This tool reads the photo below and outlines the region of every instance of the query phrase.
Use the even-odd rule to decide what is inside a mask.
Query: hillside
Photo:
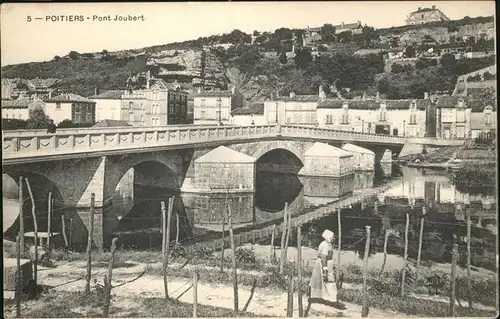
[[[448,91],[453,89],[457,76],[494,63],[495,57],[452,62],[439,60],[429,61],[422,59],[410,67],[394,65],[387,69],[383,57],[384,51],[362,55],[352,55],[359,48],[369,48],[399,46],[404,42],[418,48],[422,41],[432,41],[443,47],[447,44],[457,46],[475,46],[479,49],[489,47],[493,17],[480,17],[414,26],[403,26],[377,30],[364,26],[361,34],[337,34],[330,24],[320,28],[320,38],[303,47],[303,38],[308,37],[307,30],[280,28],[271,33],[254,31],[252,35],[236,30],[227,34],[210,36],[182,42],[114,52],[85,53],[81,54],[73,51],[65,57],[54,57],[53,61],[5,66],[2,70],[2,78],[57,78],[62,80],[55,86],[62,90],[86,96],[93,94],[96,86],[102,90],[126,88],[127,78],[132,74],[144,73],[148,69],[152,75],[171,81],[178,81],[187,89],[203,86],[207,89],[214,88],[227,88],[230,84],[239,87],[247,99],[258,100],[270,96],[273,90],[285,94],[293,91],[299,94],[316,94],[319,85],[323,84],[327,92],[340,90],[346,98],[359,96],[364,93],[373,94],[378,90],[384,96],[392,98],[417,98],[427,91]],[[294,46],[295,52],[290,52]]]

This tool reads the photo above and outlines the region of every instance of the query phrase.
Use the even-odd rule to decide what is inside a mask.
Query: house
[[[365,133],[374,133],[404,136],[412,136],[419,137],[426,136],[426,111],[432,102],[427,98],[422,99],[408,100],[391,100],[369,99],[354,100],[326,99],[322,101],[318,104],[318,125],[321,127],[339,130],[360,132]]]
[[[339,25],[335,25],[335,33],[338,34],[345,32],[350,32],[353,34],[360,34],[363,32],[363,28],[361,23],[358,19],[358,21],[354,23],[350,23],[346,24],[343,22]]]
[[[255,102],[246,107],[241,107],[236,109],[231,112],[231,118],[230,123],[234,125],[263,125],[268,124],[264,115],[264,102]]]
[[[212,124],[216,125],[221,124],[229,124],[231,112],[232,111],[243,106],[243,97],[233,86],[233,89],[229,91],[203,91],[199,90],[198,93],[193,94],[194,109],[193,116],[194,124]]]
[[[65,93],[49,99],[45,100],[45,114],[51,118],[56,125],[64,120],[70,120],[76,124],[82,124],[95,123],[96,114],[96,110],[95,108],[96,102],[78,95],[70,93]]]
[[[491,100],[489,101],[469,101],[469,105],[471,106],[470,121],[470,138],[477,138],[482,133],[496,133],[497,116],[496,107],[496,100]]]
[[[409,25],[423,24],[426,23],[442,21],[451,21],[442,11],[438,9],[433,4],[432,8],[423,8],[419,7],[417,11],[411,12],[408,16],[406,20],[406,24]]]
[[[144,121],[146,126],[172,125],[183,124],[189,124],[188,117],[187,101],[188,97],[188,93],[180,89],[180,86],[176,83],[167,83],[161,79],[157,79],[153,85],[147,85],[146,94],[146,99],[145,116]]]
[[[296,95],[293,91],[286,97],[274,98],[264,102],[264,108],[267,124],[279,122],[280,124],[301,125],[317,125],[317,109],[318,101],[327,97],[326,96],[321,85],[320,87],[318,95]]]
[[[111,90],[103,92],[99,94],[96,89],[96,94],[90,97],[90,99],[96,102],[96,121],[108,120],[120,120],[121,118],[122,97],[125,91],[121,90]]]
[[[132,90],[130,91],[124,91],[121,101],[121,106],[120,110],[121,112],[120,119],[125,121],[134,126],[144,126],[146,107],[147,93],[143,90]]]
[[[467,98],[460,96],[441,96],[436,103],[436,138],[453,139],[457,138],[461,139],[469,137],[470,127],[470,119],[471,109],[467,102]]]
[[[45,105],[43,101],[39,100],[36,101],[24,99],[10,100],[6,100],[2,99],[1,104],[1,109],[2,119],[12,119],[25,120],[29,119],[29,110],[30,110],[36,107],[40,107],[43,109]]]
[[[322,37],[320,33],[321,29],[321,27],[311,28],[308,26],[304,33],[302,39],[303,39],[303,43],[302,44],[304,47],[312,43],[316,42],[321,41]]]

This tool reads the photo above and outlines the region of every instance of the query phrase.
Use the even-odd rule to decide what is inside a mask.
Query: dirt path
[[[137,298],[158,297],[164,297],[163,277],[158,276],[145,275],[135,281],[113,289],[113,293],[117,298],[113,298],[113,306],[130,309],[137,302]],[[83,290],[85,285],[84,278],[73,283],[63,284],[85,276],[85,264],[81,262],[63,263],[56,268],[50,269],[42,268],[39,274],[39,280],[41,284],[56,286],[55,290],[61,292],[68,291]],[[261,315],[281,317],[286,315],[287,294],[285,292],[269,288],[256,288],[254,294],[247,311]],[[233,290],[231,285],[206,283],[201,278],[198,284],[198,302],[201,304],[233,309]],[[334,316],[359,317],[361,313],[361,305],[346,303],[346,309],[342,310],[316,304],[311,305],[310,316]],[[113,285],[134,279],[144,270],[146,264],[138,264],[128,268],[118,268],[113,270]],[[168,287],[170,296],[176,298],[191,285],[190,280],[183,278],[170,278]],[[239,309],[243,309],[251,293],[250,287],[239,285]],[[382,317],[410,317],[404,314],[381,310],[371,308],[369,316]],[[107,268],[101,267],[93,267],[93,277],[101,283]],[[178,300],[189,303],[194,301],[191,289]],[[298,316],[297,295],[294,297],[294,316]],[[303,303],[305,309],[308,300],[304,298]]]

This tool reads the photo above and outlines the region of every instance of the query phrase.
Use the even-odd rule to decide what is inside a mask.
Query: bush
[[[75,60],[79,58],[80,54],[78,52],[74,51],[70,51],[69,56],[72,60]]]
[[[244,263],[246,264],[251,263],[255,263],[256,261],[256,257],[254,248],[240,247],[239,246],[236,250],[236,259],[238,263]]]
[[[25,120],[13,119],[2,119],[2,130],[11,130],[26,129],[27,123],[27,121]]]

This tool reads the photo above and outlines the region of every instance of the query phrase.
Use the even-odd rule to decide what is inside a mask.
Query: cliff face
[[[154,75],[162,78],[168,81],[174,80],[178,80],[179,82],[192,84],[194,86],[222,86],[226,84],[223,65],[216,56],[209,51],[195,50],[164,50],[151,55],[147,63],[148,66],[155,66],[155,70]]]

